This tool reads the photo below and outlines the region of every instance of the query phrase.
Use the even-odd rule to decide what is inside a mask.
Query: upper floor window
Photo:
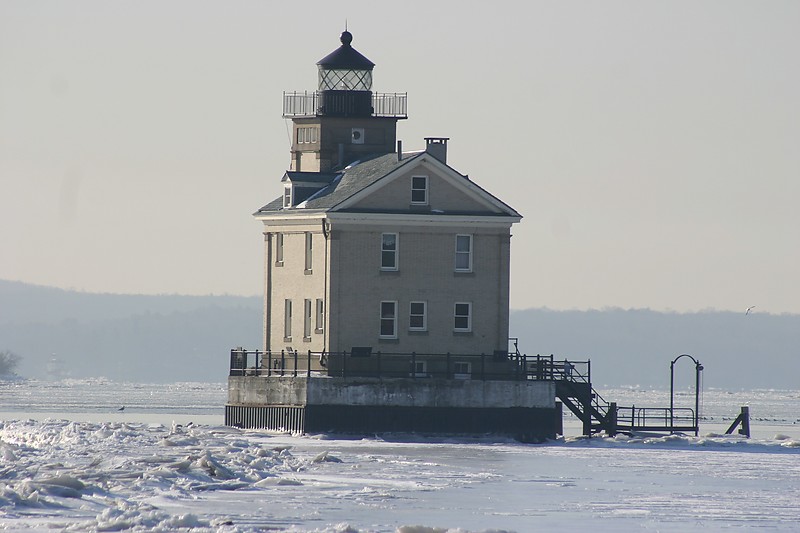
[[[397,301],[382,301],[380,308],[380,337],[391,339],[397,338]]]
[[[424,205],[428,204],[428,176],[413,176],[411,186],[411,204],[417,204]]]
[[[455,270],[458,272],[472,272],[472,247],[473,235],[456,235],[455,244]]]
[[[315,127],[297,127],[297,144],[310,143],[314,143],[318,142],[318,132],[319,130]]]
[[[409,326],[409,330],[416,331],[427,331],[427,317],[426,308],[427,306],[425,301],[410,302]]]
[[[454,306],[454,331],[459,332],[471,332],[471,308],[472,304],[468,302],[457,302]]]
[[[398,270],[398,234],[394,233],[383,233],[381,237],[381,270]]]
[[[313,263],[312,260],[313,234],[310,232],[305,232],[305,272],[311,272]]]
[[[312,300],[308,299],[304,299],[304,340],[310,340],[311,336],[312,322]]]
[[[292,189],[291,185],[285,185],[284,188],[283,202],[283,206],[284,208],[289,207],[291,207],[292,203]]]
[[[315,332],[319,333],[323,332],[324,328],[325,309],[324,304],[324,300],[320,299],[316,299],[316,317]]]
[[[284,320],[284,336],[285,340],[291,340],[292,334],[292,299],[285,299]]]
[[[283,233],[276,233],[275,250],[275,259],[276,265],[280,266],[283,265],[284,259],[284,237]]]

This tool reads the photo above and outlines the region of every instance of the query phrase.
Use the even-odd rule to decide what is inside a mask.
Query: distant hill
[[[102,376],[117,380],[155,382],[184,381],[224,381],[227,376],[229,350],[235,346],[260,347],[262,331],[262,302],[261,297],[91,294],[0,280],[0,350],[10,350],[22,357],[17,372],[22,376],[44,378],[54,369],[53,358],[66,376],[78,378]]]
[[[669,388],[670,362],[685,352],[699,360],[704,366],[703,379],[706,387],[737,389],[766,388],[800,390],[800,315],[708,311],[695,313],[669,313],[646,310],[630,310],[614,309],[583,311],[556,311],[545,309],[529,309],[510,313],[511,334],[520,336],[520,350],[530,354],[553,354],[558,359],[592,360],[592,379],[596,386],[635,386]],[[693,385],[694,372],[692,363],[684,358],[675,365],[676,387]]]
[[[226,379],[229,349],[239,345],[255,349],[261,345],[262,325],[262,302],[261,297],[94,294],[56,289],[0,280],[0,350],[10,350],[21,356],[18,374],[29,377],[46,378],[53,354],[69,377],[106,377],[117,380],[160,382],[183,381],[221,381]],[[531,355],[552,353],[557,359],[592,360],[592,377],[597,388],[623,386],[668,388],[670,360],[686,352],[703,362],[705,387],[737,389],[765,388],[800,389],[800,315],[745,314],[728,312],[668,313],[645,310],[554,311],[547,309],[529,309],[510,312],[511,335],[520,337],[520,350]],[[676,368],[676,386],[687,387],[693,383],[692,364],[682,360]]]

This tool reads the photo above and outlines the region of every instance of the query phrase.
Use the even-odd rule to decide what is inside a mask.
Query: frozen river
[[[130,384],[98,381],[0,382],[0,528],[18,529],[115,530],[136,529],[242,531],[268,530],[304,532],[460,532],[578,530],[608,531],[760,530],[797,530],[800,517],[800,394],[796,391],[705,391],[701,437],[602,438],[580,439],[576,420],[566,417],[568,438],[536,446],[492,439],[430,439],[414,443],[400,436],[351,439],[315,436],[302,437],[222,427],[225,384],[188,383],[167,385]],[[668,392],[618,389],[600,392],[621,405],[669,405]],[[720,436],[742,404],[751,406],[753,439]]]

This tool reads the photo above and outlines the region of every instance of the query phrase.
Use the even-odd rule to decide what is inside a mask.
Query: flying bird
[[[751,306],[746,309],[746,313],[744,314],[748,315],[752,309],[753,309],[757,306]]]
[[[123,406],[119,408],[118,411],[124,411],[125,407],[126,406]]]

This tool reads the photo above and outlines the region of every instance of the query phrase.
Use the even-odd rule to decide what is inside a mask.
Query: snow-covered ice
[[[695,436],[650,436],[582,439],[575,436],[539,445],[484,439],[431,438],[415,443],[400,435],[364,438],[289,435],[224,427],[218,423],[159,423],[145,412],[120,414],[112,407],[121,401],[137,404],[123,397],[127,388],[144,398],[161,387],[93,383],[95,416],[115,419],[108,421],[85,420],[93,409],[86,407],[75,420],[42,417],[38,411],[5,413],[0,424],[0,528],[93,531],[149,530],[338,532],[399,532],[406,533],[576,530],[611,531],[648,530],[666,531],[752,529],[796,531],[800,516],[800,428],[789,419],[800,404],[796,391],[773,391],[781,406],[764,417],[786,422],[768,427],[775,433],[750,439],[722,435],[721,423]],[[195,388],[196,401],[175,417],[196,416],[211,405],[208,389]],[[0,385],[1,411],[14,402]],[[103,388],[109,389],[108,399],[101,399]],[[46,385],[27,384],[44,392]]]

